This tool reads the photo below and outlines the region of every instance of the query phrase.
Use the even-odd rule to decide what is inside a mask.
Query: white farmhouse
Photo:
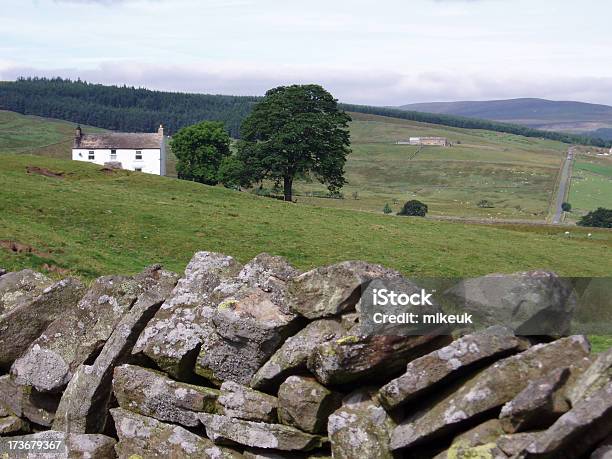
[[[166,154],[163,129],[161,125],[156,133],[116,133],[84,134],[80,126],[76,129],[72,153],[72,160],[85,161],[101,165],[108,163],[120,163],[123,169],[137,171],[159,175],[166,175]]]

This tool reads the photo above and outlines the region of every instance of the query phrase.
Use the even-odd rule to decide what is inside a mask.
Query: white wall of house
[[[136,170],[152,174],[160,175],[165,174],[165,167],[162,169],[162,153],[161,149],[144,149],[140,150],[124,149],[118,149],[114,150],[106,149],[97,149],[93,150],[83,149],[72,149],[72,160],[84,161],[102,165],[107,162],[115,161],[121,163],[123,169],[135,171]],[[140,151],[140,155],[136,154]]]

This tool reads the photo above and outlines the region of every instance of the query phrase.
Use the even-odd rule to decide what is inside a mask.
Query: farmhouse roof
[[[73,148],[86,149],[160,149],[163,138],[163,134],[157,133],[104,133],[102,134],[85,134],[75,136]]]

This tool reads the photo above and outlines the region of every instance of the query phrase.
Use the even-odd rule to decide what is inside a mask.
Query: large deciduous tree
[[[331,192],[337,192],[346,182],[344,176],[344,167],[347,156],[350,152],[350,138],[348,127],[350,117],[338,108],[337,102],[330,93],[318,85],[293,85],[279,87],[269,90],[242,124],[241,130],[242,140],[238,145],[238,159],[242,165],[241,184],[248,185],[270,179],[283,186],[285,201],[291,201],[293,181],[298,176],[312,175],[322,183],[326,184]]]
[[[172,151],[177,159],[177,172],[179,178],[211,185],[217,184],[219,180],[219,168],[223,159],[230,155],[230,138],[222,122],[205,121],[182,129],[173,136],[171,143]]]

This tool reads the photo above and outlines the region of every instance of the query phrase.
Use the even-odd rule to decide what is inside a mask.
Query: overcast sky
[[[108,84],[125,84],[165,90],[213,93],[258,95],[279,84],[319,82],[344,102],[384,105],[398,105],[411,102],[536,97],[612,104],[612,0],[171,0],[0,0],[0,80],[32,75],[73,77]]]

